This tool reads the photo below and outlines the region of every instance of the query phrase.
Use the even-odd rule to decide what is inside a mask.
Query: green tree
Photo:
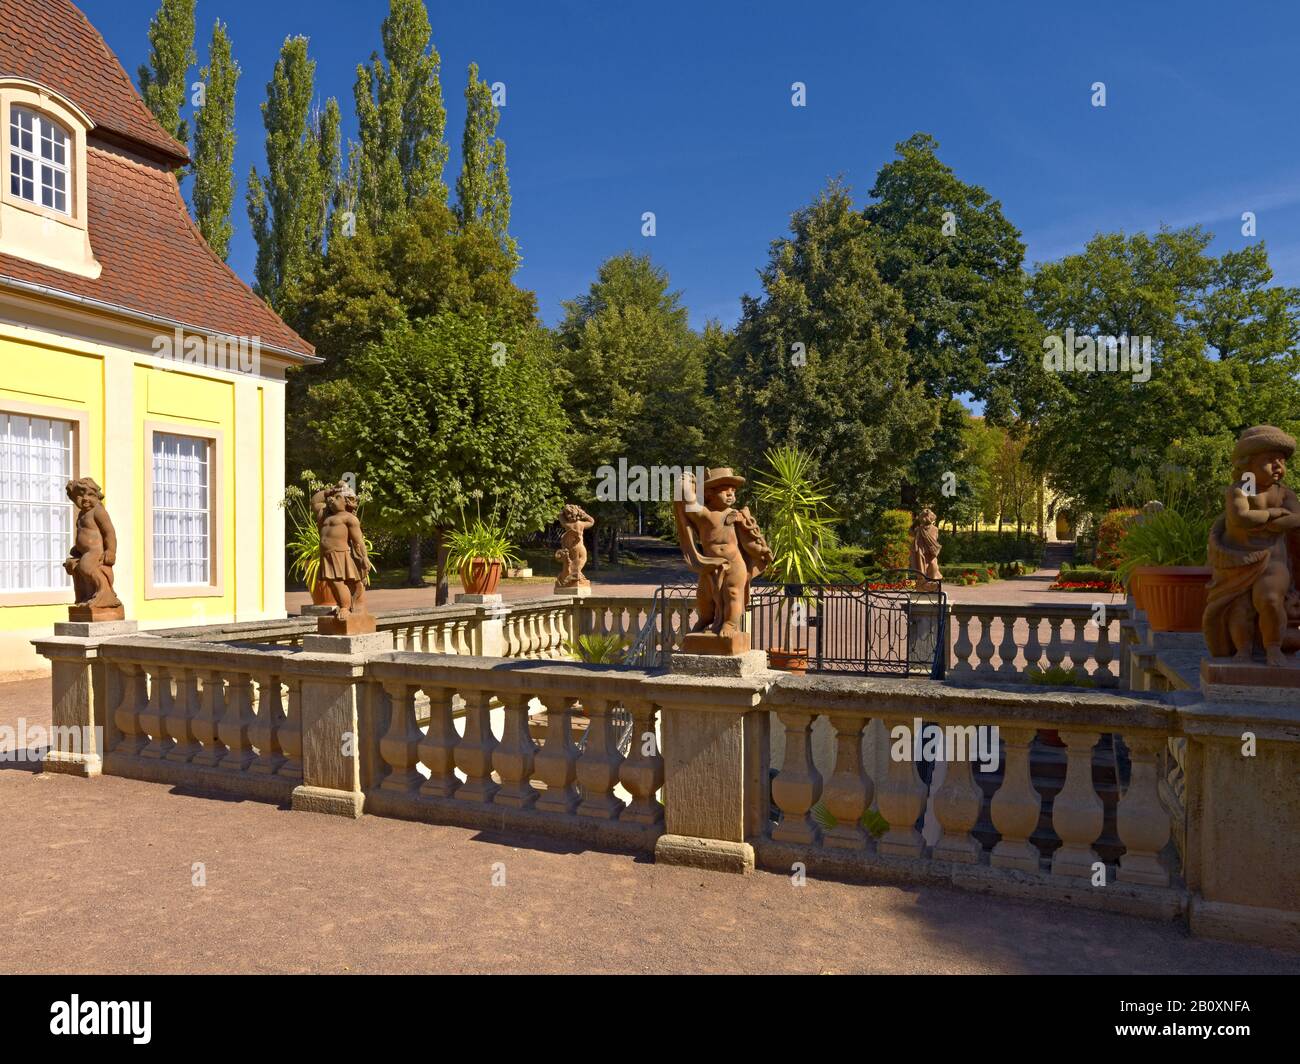
[[[378,531],[404,536],[417,545],[411,563],[419,580],[419,538],[432,534],[440,540],[480,498],[484,512],[500,514],[513,536],[540,529],[552,519],[562,501],[555,487],[567,476],[564,453],[566,424],[548,367],[553,358],[545,331],[517,325],[505,331],[481,316],[445,313],[413,323],[401,322],[353,357],[348,375],[311,386],[307,401],[308,415],[319,439],[327,469],[354,470],[372,496],[367,512]],[[444,553],[439,542],[439,601],[446,598]],[[499,341],[507,346],[505,358],[494,358]]]
[[[189,125],[179,112],[186,98],[189,69],[198,61],[194,50],[195,30],[195,0],[162,0],[159,10],[151,21],[148,36],[150,47],[148,62],[137,69],[140,88],[145,103],[165,130],[180,143],[185,144],[189,138]]]
[[[256,288],[277,311],[284,303],[285,291],[292,290],[324,248],[329,208],[339,176],[339,115],[336,100],[328,99],[324,111],[312,111],[316,62],[308,57],[308,40],[302,36],[285,39],[262,108],[266,137],[267,176],[261,177],[254,166],[250,172],[247,202],[250,220],[257,245]]]
[[[565,375],[564,404],[574,431],[572,462],[579,478],[578,489],[595,507],[611,551],[616,549],[615,531],[625,509],[621,503],[595,504],[595,479],[600,466],[616,466],[622,457],[631,465],[681,466],[714,461],[707,449],[704,349],[700,336],[692,331],[678,292],[671,290],[669,275],[647,256],[625,253],[604,261],[587,293],[565,303],[565,316],[558,329],[560,360]]]
[[[1021,388],[1020,410],[1030,424],[1028,454],[1035,467],[1045,472],[1049,486],[1080,511],[1095,513],[1158,489],[1171,465],[1183,468],[1211,497],[1221,491],[1233,442],[1242,428],[1265,421],[1291,427],[1300,422],[1300,383],[1296,341],[1300,320],[1300,290],[1275,285],[1262,244],[1216,258],[1206,252],[1212,235],[1198,227],[1147,234],[1098,234],[1079,254],[1042,266],[1032,278],[1028,299],[1037,321],[1039,345],[1025,344],[1022,356],[1033,386]],[[1043,368],[1045,343],[1065,344],[1068,328],[1075,338],[1150,338],[1151,373],[1086,371],[1046,372]]]
[[[901,296],[882,280],[876,268],[876,247],[867,218],[853,206],[848,188],[834,181],[812,203],[793,214],[790,236],[773,241],[769,261],[761,273],[762,297],[745,296],[733,354],[732,380],[740,401],[739,441],[748,466],[756,466],[766,451],[787,444],[810,453],[831,485],[833,503],[851,535],[862,536],[886,499],[897,494],[907,466],[923,448],[938,419],[922,385],[910,379],[906,337],[910,319]]]
[[[508,233],[511,201],[504,143],[496,134],[500,113],[493,103],[491,86],[479,79],[477,63],[470,63],[465,94],[467,110],[462,143],[462,167],[456,183],[458,216],[464,226],[477,221],[487,226],[513,256],[518,248]]]
[[[208,53],[208,65],[200,72],[205,85],[204,104],[196,116],[194,135],[192,204],[198,226],[208,244],[223,260],[227,258],[233,230],[230,217],[235,195],[234,154],[236,139],[234,124],[236,88],[241,71],[232,56],[231,43],[223,24],[218,20],[214,26]]]
[[[383,57],[373,52],[369,65],[358,65],[354,92],[360,139],[353,157],[349,180],[354,184],[357,220],[378,232],[390,225],[409,205],[430,196],[446,201],[447,190],[442,176],[449,152],[444,138],[446,115],[440,88],[440,57],[431,42],[431,28],[424,0],[390,0],[389,12],[381,26]]]

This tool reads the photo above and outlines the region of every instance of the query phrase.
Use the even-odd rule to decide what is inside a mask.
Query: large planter
[[[1165,632],[1200,632],[1208,597],[1208,586],[1213,574],[1211,569],[1204,567],[1180,566],[1151,566],[1134,568],[1133,576],[1141,590],[1140,599],[1135,592],[1135,600],[1146,613],[1148,621],[1154,631]]]
[[[1141,588],[1140,569],[1135,569],[1130,575],[1128,585],[1128,590],[1133,600],[1135,607],[1139,610],[1145,610],[1145,603],[1142,595]]]
[[[318,578],[315,584],[310,590],[313,605],[327,605],[333,603],[333,599],[331,594],[325,581]]]
[[[483,558],[475,558],[461,567],[460,576],[464,592],[468,594],[485,595],[495,593],[502,571],[502,561],[489,561]]]
[[[806,673],[808,665],[808,648],[799,648],[792,650],[768,649],[768,667],[775,670],[789,671],[793,673]]]

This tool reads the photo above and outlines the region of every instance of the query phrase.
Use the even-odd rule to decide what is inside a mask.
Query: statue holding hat
[[[740,654],[749,649],[748,634],[740,631],[741,620],[747,607],[751,581],[769,566],[773,554],[749,508],[736,509],[736,490],[746,482],[728,467],[708,470],[703,486],[703,504],[699,497],[699,487],[693,474],[684,474],[679,498],[674,501],[674,516],[680,544],[686,562],[698,576],[697,603],[698,619],[683,648],[689,653]]]
[[[1262,424],[1243,431],[1233,452],[1235,481],[1226,491],[1224,513],[1211,528],[1207,558],[1214,571],[1202,628],[1211,655],[1251,660],[1258,644],[1270,665],[1287,665],[1284,652],[1300,648],[1300,630],[1293,628],[1300,599],[1295,586],[1296,563],[1300,558],[1300,498],[1283,483],[1287,461],[1296,451],[1296,440],[1279,428]]]

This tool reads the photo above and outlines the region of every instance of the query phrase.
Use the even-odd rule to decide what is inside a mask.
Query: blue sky
[[[896,142],[921,129],[938,137],[941,157],[964,179],[985,186],[1025,235],[1031,264],[1077,251],[1096,231],[1201,223],[1217,233],[1217,250],[1242,246],[1241,213],[1253,210],[1280,282],[1300,285],[1300,80],[1294,75],[1300,42],[1300,5],[1236,3],[864,3],[750,2],[628,4],[499,0],[447,3],[428,3],[448,110],[449,186],[458,168],[466,65],[475,59],[487,80],[508,86],[500,133],[506,139],[513,197],[513,230],[525,259],[518,281],[537,292],[543,319],[554,324],[565,300],[587,289],[601,260],[625,250],[648,251],[669,273],[698,327],[711,317],[734,324],[742,292],[753,292],[770,242],[832,176],[842,173],[861,202]],[[351,134],[354,67],[376,49],[387,0],[198,0],[200,61],[215,18],[227,22],[239,63],[236,234],[230,263],[247,279],[255,257],[242,198],[249,166],[263,159],[260,103],[285,36],[308,35],[321,98],[337,96]],[[78,0],[133,76],[147,53],[147,29],[158,0]],[[807,107],[790,106],[793,81],[807,83]],[[643,211],[657,214],[657,236],[640,236]],[[1095,81],[1106,82],[1107,107],[1090,105]]]

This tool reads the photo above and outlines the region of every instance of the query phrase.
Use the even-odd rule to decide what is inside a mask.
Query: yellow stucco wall
[[[190,366],[178,367],[138,351],[0,320],[0,410],[49,409],[51,417],[65,410],[69,419],[83,418],[85,442],[77,462],[77,475],[92,475],[103,487],[120,543],[114,583],[129,617],[145,628],[283,617],[283,513],[278,504],[283,492],[284,392],[282,378],[223,373]],[[152,458],[147,443],[149,429],[215,438],[218,446],[214,520],[215,548],[219,562],[219,593],[151,595],[146,578],[145,536],[153,529],[147,486]],[[62,603],[33,605],[8,602],[0,594],[0,673],[47,667],[30,646],[31,638],[50,635],[54,621],[66,620],[70,591]]]

